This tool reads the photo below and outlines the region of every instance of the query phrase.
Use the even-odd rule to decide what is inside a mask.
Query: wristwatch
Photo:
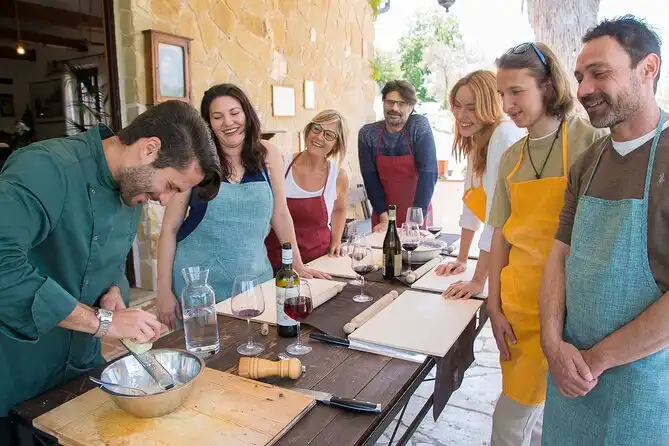
[[[107,334],[111,326],[112,322],[113,313],[112,311],[100,308],[96,308],[95,313],[99,321],[99,326],[97,330],[93,336],[99,338]]]

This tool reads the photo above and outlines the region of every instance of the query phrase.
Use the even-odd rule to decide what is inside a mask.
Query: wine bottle
[[[391,279],[401,275],[402,265],[402,257],[401,244],[396,224],[396,205],[389,205],[388,212],[389,221],[387,230],[383,244],[383,277],[386,279]]]
[[[291,243],[282,243],[282,266],[275,276],[276,292],[277,333],[280,337],[296,337],[298,333],[298,329],[297,322],[286,315],[284,308],[284,303],[286,299],[295,298],[299,298],[300,280],[298,275],[292,266],[293,256]]]

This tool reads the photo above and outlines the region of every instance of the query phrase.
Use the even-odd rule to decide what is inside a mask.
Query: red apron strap
[[[413,153],[409,137],[407,132],[406,131],[406,123],[405,126],[403,130],[404,139],[406,140],[408,146],[409,154],[413,156]]]
[[[290,170],[297,159],[302,153],[303,152],[299,152],[292,160],[285,172],[284,177],[284,179],[286,179]]]
[[[382,123],[380,126],[381,131],[377,140],[376,155],[378,157],[380,153],[380,146],[384,132],[386,126]],[[406,123],[402,131],[403,137],[405,139],[408,146],[409,154],[413,156],[413,153],[409,137],[407,132],[406,131]]]
[[[289,165],[285,172],[284,179],[286,179],[294,163],[297,159],[303,152],[299,152],[293,159]],[[323,187],[322,197],[323,196],[324,196],[326,188],[328,183],[330,172],[330,164],[328,160],[327,169],[325,183]]]

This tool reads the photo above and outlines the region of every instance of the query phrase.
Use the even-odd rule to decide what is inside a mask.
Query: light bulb
[[[21,44],[17,44],[16,51],[18,55],[25,55],[25,51],[26,53],[24,46]]]

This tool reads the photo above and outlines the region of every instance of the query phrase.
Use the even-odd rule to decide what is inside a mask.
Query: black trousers
[[[14,432],[8,418],[6,417],[0,417],[0,445],[5,446],[12,446],[16,445],[17,441],[15,437]]]

